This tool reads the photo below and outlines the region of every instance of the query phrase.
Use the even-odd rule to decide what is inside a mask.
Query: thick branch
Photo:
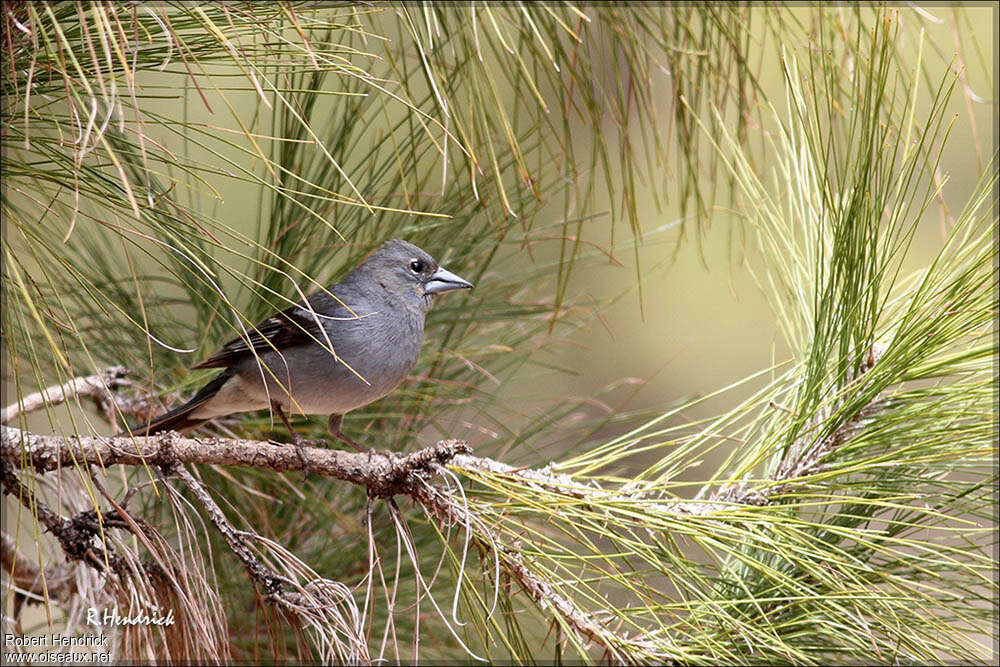
[[[294,446],[261,441],[215,438],[195,439],[167,433],[146,437],[87,437],[32,434],[11,427],[0,426],[0,456],[8,465],[43,472],[76,465],[108,466],[116,464],[162,466],[177,464],[212,464],[260,468],[283,472],[303,470],[303,461]],[[464,441],[448,440],[401,458],[389,453],[356,453],[332,449],[304,448],[309,473],[332,477],[367,487],[373,495],[382,496],[406,492],[409,475],[427,468],[430,464],[448,461],[457,454],[469,451]]]
[[[272,442],[218,438],[193,439],[169,433],[145,437],[86,437],[30,434],[11,427],[1,427],[0,455],[10,466],[47,472],[59,467],[88,464],[106,466],[115,464],[165,466],[176,464],[209,464],[260,468],[280,472],[303,471],[303,460],[292,445],[279,445]],[[448,440],[405,457],[398,457],[389,453],[358,453],[332,449],[304,448],[310,473],[339,479],[365,487],[375,496],[412,493],[407,480],[409,473],[427,470],[430,464],[448,462],[467,470],[508,476],[557,494],[583,499],[641,501],[645,495],[641,488],[631,495],[620,491],[583,485],[569,476],[557,474],[545,469],[522,469],[491,459],[467,455],[465,442]],[[681,500],[649,506],[655,513],[700,516],[724,510],[735,504],[762,504],[762,493],[754,489],[730,488],[714,494],[707,500]]]

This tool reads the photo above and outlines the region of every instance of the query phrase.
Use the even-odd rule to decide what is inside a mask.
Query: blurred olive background
[[[616,249],[609,248],[611,198],[621,194],[601,190],[595,208],[580,214],[606,213],[583,227],[585,242],[614,253],[615,261],[596,261],[573,275],[572,291],[612,303],[601,310],[599,319],[570,336],[574,344],[560,347],[560,359],[546,359],[572,372],[526,366],[513,381],[500,388],[500,394],[530,404],[533,397],[598,395],[609,408],[662,411],[694,397],[709,395],[789,357],[773,311],[747,267],[748,251],[738,231],[740,218],[725,206],[730,194],[722,181],[710,222],[690,214],[683,222],[677,201],[657,202],[649,187],[637,190],[643,230],[637,259],[633,253],[627,225],[618,223]],[[917,118],[929,111],[930,91],[949,70],[960,71],[959,44],[964,58],[963,80],[956,86],[947,108],[954,121],[939,168],[940,176],[947,179],[941,195],[949,210],[932,207],[924,214],[903,267],[904,273],[926,266],[941,248],[951,215],[957,215],[971,195],[996,146],[995,67],[995,7],[985,4],[960,9],[968,18],[955,33],[947,21],[927,22],[923,61],[929,73],[918,92]],[[780,110],[786,100],[777,44],[761,41],[761,81],[767,96]],[[701,403],[674,418],[673,423],[720,414],[753,391],[763,381],[749,383]],[[915,64],[917,47],[910,10],[901,10],[902,24],[910,29],[900,31],[901,49]],[[649,181],[675,179],[680,164],[675,145],[670,149],[674,160],[662,173],[649,174]],[[768,166],[767,150],[762,139],[750,136],[760,166]],[[557,201],[539,216],[541,225],[562,215]],[[937,6],[926,10],[934,19],[952,18],[950,7]],[[535,260],[557,258],[551,247],[536,247]],[[628,429],[626,425],[609,427],[601,435],[612,436]],[[475,443],[487,437],[472,431],[459,434]],[[661,109],[664,127],[670,122],[668,104]],[[787,9],[805,19],[808,8]],[[642,277],[642,299],[636,287],[637,271]],[[586,128],[580,125],[581,141],[588,141]],[[762,134],[769,127],[750,130]],[[790,50],[806,45],[788,45]]]
[[[689,227],[684,240],[680,240],[679,208],[669,200],[659,211],[649,190],[638,191],[645,233],[637,262],[644,277],[642,304],[635,289],[636,259],[627,247],[616,252],[619,265],[599,266],[575,277],[575,287],[602,300],[630,292],[603,311],[603,325],[595,323],[573,337],[581,347],[565,351],[578,376],[542,372],[522,379],[523,385],[509,387],[509,391],[581,393],[598,389],[622,377],[636,377],[649,381],[630,403],[634,407],[667,406],[718,390],[787,358],[787,348],[779,332],[773,312],[747,268],[740,238],[733,229],[740,224],[732,212],[719,205],[701,237]],[[993,100],[995,76],[995,6],[964,6],[973,30],[966,34],[956,33],[944,22],[929,25],[924,60],[930,73],[918,93],[917,118],[929,108],[928,80],[936,85],[950,64],[956,70],[956,40],[962,44],[968,88],[981,102],[970,101],[959,83],[947,108],[955,120],[940,165],[940,175],[948,179],[941,195],[955,216],[966,203],[995,147],[996,108]],[[904,272],[924,267],[940,250],[949,221],[939,208],[931,208],[924,215],[904,266]],[[777,107],[785,101],[778,45],[763,42],[762,85]],[[585,226],[587,240],[606,247],[610,232],[606,224]],[[708,400],[687,414],[692,417],[715,415],[720,406]],[[913,31],[899,33],[908,42],[901,49],[915,60],[916,45]],[[767,150],[760,150],[761,141],[751,138],[750,145],[757,147],[758,165],[768,165]],[[751,390],[743,387],[721,399],[730,405]],[[978,68],[972,38],[982,51],[983,60],[991,69]],[[926,11],[950,18],[951,8],[936,6]],[[608,194],[604,191],[599,209],[608,208]],[[729,200],[723,183],[718,201]],[[650,178],[673,178],[670,171]]]

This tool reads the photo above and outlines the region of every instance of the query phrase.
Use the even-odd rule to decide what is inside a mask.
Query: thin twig
[[[262,565],[249,546],[242,532],[235,529],[225,516],[221,509],[201,483],[196,480],[182,465],[174,463],[162,467],[167,474],[178,476],[191,491],[208,514],[210,520],[220,532],[232,551],[243,563],[253,581],[264,589],[268,597],[274,596],[282,590],[282,585],[291,583],[290,581]]]
[[[55,385],[21,398],[15,403],[0,410],[0,423],[6,424],[21,414],[31,413],[44,407],[57,405],[77,396],[89,397],[99,401],[107,396],[112,390],[125,384],[126,370],[121,366],[113,366],[89,376],[75,378],[60,385]]]
[[[71,518],[63,517],[38,499],[30,489],[21,483],[11,470],[5,457],[0,463],[0,479],[5,494],[13,495],[55,536],[69,560],[81,560],[101,572],[106,572],[109,568],[115,572],[120,572],[122,565],[120,558],[112,555],[92,541],[100,530],[96,513],[91,511],[81,513]],[[106,523],[113,519],[111,514],[105,514],[101,519]]]
[[[137,388],[136,384],[128,378],[129,373],[124,366],[111,366],[91,375],[74,378],[60,385],[53,385],[41,391],[19,398],[17,402],[0,409],[0,424],[6,424],[20,416],[63,403],[75,397],[90,398],[112,426],[117,429],[117,414],[133,416],[142,419],[148,419],[160,409],[151,396],[140,390],[140,396],[123,396],[118,390],[125,388]]]
[[[460,525],[469,526],[474,524],[483,535],[482,542],[486,544],[492,543],[501,562],[505,568],[531,597],[535,603],[553,610],[567,626],[585,639],[604,648],[615,661],[622,662],[627,657],[618,650],[624,640],[571,600],[559,594],[551,584],[533,573],[516,550],[501,546],[501,536],[495,529],[471,516],[467,505],[457,502],[452,495],[442,493],[431,485],[425,484],[415,491],[414,497],[440,519]]]

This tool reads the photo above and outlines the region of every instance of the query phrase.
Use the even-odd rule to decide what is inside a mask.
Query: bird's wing
[[[330,340],[327,331],[331,328],[323,326],[324,320],[333,318],[340,319],[352,317],[348,310],[321,291],[311,296],[303,303],[297,304],[266,318],[244,336],[238,337],[225,344],[219,351],[191,368],[196,369],[231,366],[252,355],[265,353],[274,350],[280,351],[298,345],[314,342],[329,348],[336,343]]]

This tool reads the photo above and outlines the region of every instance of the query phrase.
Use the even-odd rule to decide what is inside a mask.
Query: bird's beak
[[[469,289],[474,288],[472,284],[455,274],[443,268],[439,268],[431,277],[425,286],[425,295],[437,294],[459,289]]]

